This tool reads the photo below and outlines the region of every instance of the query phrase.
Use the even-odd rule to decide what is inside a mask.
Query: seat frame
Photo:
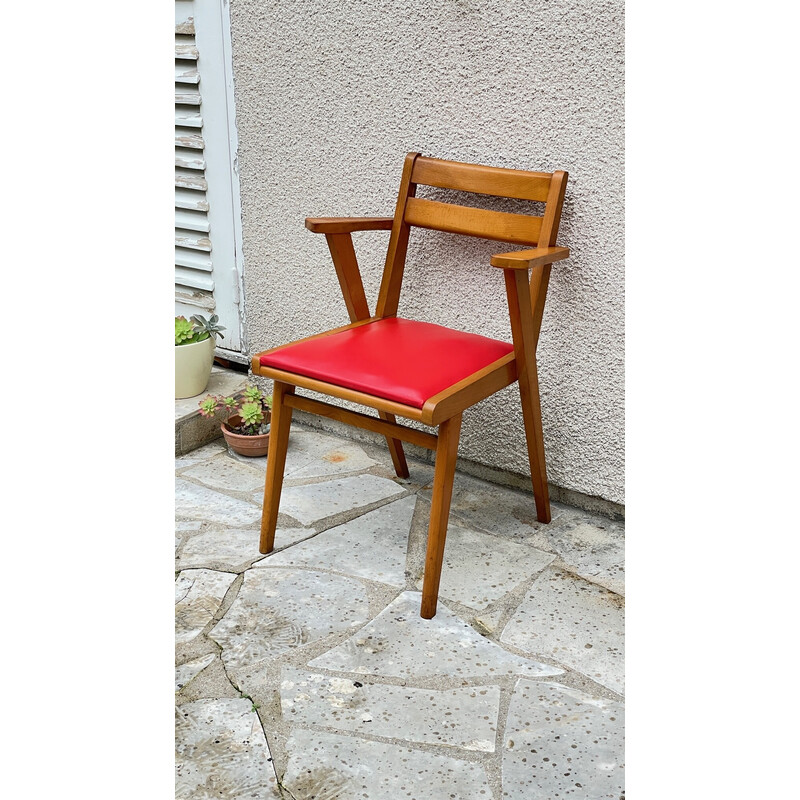
[[[447,161],[409,153],[404,164],[394,217],[344,217],[306,218],[306,228],[325,235],[351,323],[299,341],[307,341],[397,315],[410,230],[414,226],[534,246],[530,249],[498,254],[491,258],[490,265],[503,270],[514,351],[428,399],[421,409],[262,364],[260,358],[287,345],[261,352],[252,357],[252,374],[274,380],[272,415],[259,550],[266,555],[273,549],[293,408],[316,414],[386,436],[396,475],[404,479],[410,476],[402,445],[403,441],[435,451],[435,466],[420,615],[427,620],[435,616],[463,411],[518,380],[537,519],[546,524],[551,518],[544,449],[536,354],[552,263],[569,257],[568,248],[555,246],[567,181],[567,172],[540,173]],[[384,272],[375,315],[370,314],[352,240],[353,231],[391,230]],[[496,196],[545,202],[544,216],[539,217],[467,207],[415,198],[418,184]],[[378,418],[296,394],[297,386],[377,410]],[[397,423],[397,415],[438,428],[437,436]]]

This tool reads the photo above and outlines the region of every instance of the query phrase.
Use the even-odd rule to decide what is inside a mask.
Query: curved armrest
[[[570,254],[569,249],[565,247],[538,247],[531,249],[494,255],[490,262],[492,266],[500,268],[527,269],[555,262],[567,258]]]
[[[393,222],[393,217],[324,217],[320,218],[306,218],[305,225],[310,231],[327,234],[333,234],[350,233],[356,231],[383,230],[391,230]]]

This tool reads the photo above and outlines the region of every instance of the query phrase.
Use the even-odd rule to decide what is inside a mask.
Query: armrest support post
[[[351,323],[370,317],[368,305],[350,233],[326,233],[326,239]]]

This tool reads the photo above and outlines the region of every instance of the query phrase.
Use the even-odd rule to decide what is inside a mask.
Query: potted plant
[[[198,314],[187,320],[185,316],[175,316],[175,399],[192,397],[200,394],[207,388],[213,363],[217,336],[223,338],[223,327],[218,324],[218,316],[213,314],[209,320]]]
[[[229,447],[238,454],[249,457],[259,457],[267,454],[269,438],[269,425],[271,417],[271,396],[265,395],[257,386],[250,384],[245,389],[233,396],[229,397],[210,395],[199,402],[201,416],[212,418],[221,410],[227,415],[221,426],[222,432]]]

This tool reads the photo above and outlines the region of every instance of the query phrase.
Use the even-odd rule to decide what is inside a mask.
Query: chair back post
[[[414,164],[420,153],[411,151],[406,156],[402,173],[396,208],[376,310],[376,316],[381,318],[396,316],[398,307],[410,231],[410,226],[404,219],[406,206],[408,199],[415,196],[417,186],[411,182]]]
[[[547,199],[538,246],[543,247],[550,247],[555,246],[560,223],[568,176],[567,172],[558,170],[553,173]],[[548,264],[534,268],[531,272],[530,288],[535,338],[538,344],[552,265]]]

